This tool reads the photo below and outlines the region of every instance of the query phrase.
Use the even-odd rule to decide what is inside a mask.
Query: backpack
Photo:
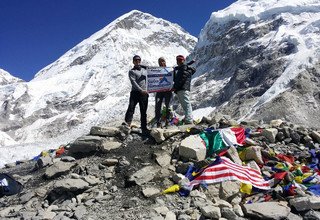
[[[23,185],[19,182],[14,179],[10,174],[2,173],[0,173],[0,198],[6,195],[6,196],[13,195],[19,193],[23,190]]]

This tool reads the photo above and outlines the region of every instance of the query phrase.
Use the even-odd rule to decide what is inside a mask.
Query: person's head
[[[158,63],[160,67],[166,67],[166,62],[164,58],[162,57],[161,56],[158,60]]]
[[[179,55],[176,57],[176,61],[178,66],[183,64],[185,61],[185,57],[183,55]]]
[[[133,62],[134,66],[139,66],[141,62],[141,57],[139,55],[135,55],[133,58]]]

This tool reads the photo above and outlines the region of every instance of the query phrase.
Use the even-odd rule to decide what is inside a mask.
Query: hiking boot
[[[125,126],[129,128],[131,128],[131,123],[123,122],[121,125]]]
[[[152,131],[146,128],[144,129],[142,129],[142,135],[149,136],[151,132]]]

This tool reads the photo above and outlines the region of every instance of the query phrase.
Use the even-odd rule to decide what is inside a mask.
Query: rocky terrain
[[[316,187],[320,182],[318,171],[318,155],[320,139],[319,131],[274,119],[267,124],[262,124],[257,121],[243,121],[239,124],[227,115],[217,115],[213,117],[204,117],[202,121],[193,126],[188,125],[172,126],[165,128],[153,128],[148,136],[142,135],[140,129],[135,127],[129,128],[122,125],[116,126],[92,127],[89,134],[78,138],[72,142],[59,148],[44,152],[33,160],[7,164],[0,172],[12,174],[24,187],[21,193],[0,198],[0,219],[160,219],[173,220],[200,219],[320,219],[320,198],[316,196],[317,192],[311,189],[310,185]],[[190,165],[200,168],[204,167],[221,154],[239,165],[246,164],[252,168],[261,171],[262,175],[270,184],[270,190],[258,190],[254,188],[251,192],[243,191],[243,185],[238,181],[225,181],[196,187],[186,196],[180,196],[180,191],[188,180],[184,177]],[[207,151],[198,137],[201,132],[210,129],[225,129],[232,126],[242,127],[245,131],[246,137],[244,146],[230,146],[211,155]],[[181,187],[179,193],[177,189],[164,193],[171,186]],[[312,176],[311,181],[305,179]]]

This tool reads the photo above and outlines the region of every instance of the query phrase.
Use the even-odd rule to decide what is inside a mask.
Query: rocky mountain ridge
[[[320,104],[319,93],[320,72],[319,65],[319,35],[320,13],[319,9],[320,1],[309,0],[305,1],[260,1],[240,0],[223,10],[213,13],[200,34],[198,43],[191,56],[197,58],[197,76],[193,82],[193,98],[195,107],[213,106],[216,112],[220,112],[231,115],[236,118],[249,118],[267,121],[277,118],[305,125],[319,127],[319,108]]]
[[[314,168],[297,172],[300,163],[312,164],[313,156],[305,149],[319,149],[320,139],[319,131],[295,125],[279,120],[274,120],[269,124],[261,124],[257,121],[242,121],[240,125],[228,116],[216,116],[215,118],[205,117],[197,126],[183,125],[178,127],[172,126],[165,129],[153,128],[149,137],[141,135],[140,129],[123,126],[111,127],[92,127],[89,135],[80,137],[69,145],[42,153],[34,160],[22,161],[18,164],[8,164],[0,172],[12,174],[14,178],[22,183],[24,187],[21,193],[0,198],[0,217],[7,219],[135,219],[299,219],[315,219],[319,217],[320,201],[311,189],[303,188],[304,183],[296,184],[300,188],[293,188],[289,195],[286,187],[292,184],[293,179],[298,180],[302,172],[306,174],[312,172],[315,178],[312,184],[318,184],[318,179]],[[194,188],[188,196],[180,196],[178,192],[188,182],[185,176],[191,165],[204,169],[222,153],[236,164],[246,163],[245,170],[249,167],[258,171],[269,180],[270,190],[254,190],[249,194],[244,192],[240,181],[222,181]],[[208,159],[201,152],[207,149],[195,138],[208,129],[224,129],[238,125],[248,132],[243,146],[229,146],[216,152]],[[286,163],[296,167],[290,171],[278,165]],[[287,170],[285,177],[281,174]]]

